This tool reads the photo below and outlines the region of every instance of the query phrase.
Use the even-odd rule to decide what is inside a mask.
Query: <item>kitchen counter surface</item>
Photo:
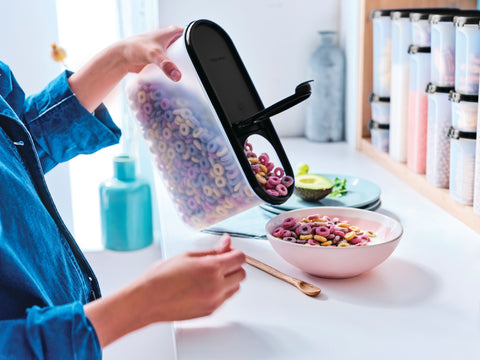
[[[311,276],[290,265],[274,252],[267,240],[233,237],[233,246],[258,259],[292,276],[311,282],[322,289],[321,295],[315,298],[308,297],[292,286],[246,264],[247,277],[238,293],[209,317],[173,323],[176,349],[164,351],[181,360],[200,359],[339,359],[480,359],[480,236],[475,232],[388,172],[368,157],[344,143],[314,143],[297,137],[281,140],[293,167],[300,162],[309,163],[312,172],[344,174],[370,180],[380,185],[382,205],[378,212],[399,218],[404,227],[404,235],[394,253],[381,265],[367,273],[351,279],[333,280]],[[186,251],[210,248],[218,241],[219,236],[201,233],[186,228],[171,209],[172,204],[162,189],[159,193],[162,232],[162,252],[167,258]],[[159,352],[157,358],[164,358]]]

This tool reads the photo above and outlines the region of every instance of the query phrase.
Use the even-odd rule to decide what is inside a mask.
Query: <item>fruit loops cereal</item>
[[[298,219],[291,217],[286,218],[281,225],[273,230],[272,235],[283,240],[299,244],[314,246],[339,247],[362,246],[366,245],[377,235],[370,231],[366,231],[350,224],[346,221],[342,221],[338,218],[331,218],[327,216],[311,215],[306,218]]]
[[[216,223],[259,204],[259,200],[254,195],[232,153],[209,108],[186,90],[175,86],[162,85],[154,81],[138,81],[129,92],[130,106],[135,114],[143,135],[147,142],[154,161],[184,222],[196,229],[201,229]],[[285,193],[287,187],[293,185],[293,180],[285,176],[281,168],[277,168],[270,162],[267,154],[261,154],[257,159],[250,144],[246,143],[245,150],[253,169],[259,182],[273,195]]]
[[[274,163],[270,161],[270,159],[267,153],[263,153],[257,157],[257,156],[253,151],[252,145],[247,141],[245,144],[245,153],[255,174],[256,179],[269,194],[275,196],[286,196],[288,193],[288,188],[292,186],[294,182],[293,178],[285,174],[283,169],[279,167],[275,167]]]

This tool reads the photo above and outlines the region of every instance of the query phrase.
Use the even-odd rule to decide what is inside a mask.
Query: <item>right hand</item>
[[[239,290],[240,283],[245,277],[245,271],[242,267],[246,260],[245,256],[241,251],[230,248],[231,240],[229,235],[225,234],[216,248],[210,251],[198,252],[191,252],[174,257],[156,264],[139,278],[136,282],[142,290],[144,295],[144,304],[143,309],[152,322],[182,320],[208,315],[218,308],[226,300]]]

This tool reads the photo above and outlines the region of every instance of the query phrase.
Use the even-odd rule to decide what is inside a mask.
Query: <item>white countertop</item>
[[[281,140],[293,167],[301,161],[308,163],[314,172],[335,173],[361,177],[377,183],[382,189],[382,206],[378,211],[398,218],[406,230],[399,245],[390,258],[372,271],[351,279],[331,280],[311,276],[290,265],[274,252],[267,240],[233,238],[233,246],[258,259],[292,276],[306,280],[322,288],[322,294],[315,298],[308,297],[292,286],[246,264],[247,277],[237,294],[209,317],[174,323],[176,349],[163,349],[167,353],[181,360],[200,359],[356,359],[480,359],[480,236],[367,157],[344,143],[316,143],[295,137]],[[218,236],[199,233],[185,227],[170,209],[170,202],[160,190],[163,254],[168,257],[187,251],[208,248],[216,243]],[[163,331],[150,333],[164,338],[162,346],[169,346],[168,327],[172,324],[161,324]],[[155,246],[141,251],[151,256]],[[152,340],[151,336],[141,339],[147,345]],[[155,358],[165,358],[159,350]]]

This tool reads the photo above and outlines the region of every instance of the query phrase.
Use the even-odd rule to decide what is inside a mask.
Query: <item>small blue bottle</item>
[[[311,56],[309,64],[309,78],[313,80],[312,87],[312,94],[307,104],[305,132],[306,139],[319,142],[342,141],[344,137],[345,126],[344,121],[345,58],[343,51],[336,44],[336,32],[328,31],[320,31],[320,45]]]
[[[102,182],[99,189],[100,193],[102,242],[106,249],[121,251],[128,251],[140,249],[153,244],[153,232],[152,209],[151,192],[150,187],[147,181],[136,177],[135,168],[135,161],[133,157],[127,156],[116,156],[113,161],[114,169],[114,174],[113,178]]]

